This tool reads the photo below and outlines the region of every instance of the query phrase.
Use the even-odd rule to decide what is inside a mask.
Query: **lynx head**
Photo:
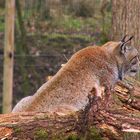
[[[124,76],[124,75],[135,76],[139,68],[139,54],[137,49],[131,45],[131,41],[133,38],[133,36],[129,37],[131,38],[126,39],[127,37],[128,36],[124,36],[123,38],[118,44],[116,48],[117,55],[116,56],[117,65],[119,73],[119,79],[122,80]]]

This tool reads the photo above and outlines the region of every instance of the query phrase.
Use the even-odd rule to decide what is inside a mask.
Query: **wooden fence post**
[[[4,1],[6,2],[5,25],[5,35],[4,58],[3,80],[3,109],[3,113],[6,113],[11,112],[12,106],[12,99],[13,83],[13,67],[14,51],[14,31],[15,9],[15,0],[8,0]]]

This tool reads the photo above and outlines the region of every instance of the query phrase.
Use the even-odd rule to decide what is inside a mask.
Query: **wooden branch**
[[[84,111],[80,111],[66,116],[60,116],[59,114],[48,112],[43,113],[27,112],[0,115],[0,138],[2,139],[6,138],[11,139],[35,139],[61,139],[59,140],[68,139],[81,138],[87,140],[91,139],[100,138],[112,140],[112,139],[119,140],[124,139],[122,138],[127,136],[125,135],[130,132],[137,133],[138,137],[140,137],[140,83],[134,80],[130,79],[125,83],[120,82],[115,86],[115,91],[112,95],[109,108],[103,108],[103,103],[104,102],[100,101],[100,110],[96,111],[94,102],[88,105],[87,106]],[[129,93],[133,93],[133,100],[129,100]],[[130,140],[132,138],[130,134]],[[135,86],[131,85],[135,84]]]

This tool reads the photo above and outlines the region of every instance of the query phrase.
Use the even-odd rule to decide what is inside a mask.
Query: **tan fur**
[[[80,110],[85,108],[89,101],[89,96],[97,96],[101,97],[105,90],[108,92],[113,89],[114,85],[119,79],[119,72],[118,68],[121,67],[123,72],[128,72],[124,69],[129,65],[131,58],[138,55],[137,49],[133,48],[131,53],[127,54],[127,58],[120,53],[120,42],[109,42],[101,47],[93,46],[85,48],[81,50],[74,54],[68,62],[58,71],[56,75],[43,85],[40,88],[33,96],[27,97],[23,99],[17,104],[13,110],[13,112],[26,111],[32,111],[43,112],[48,111],[57,112],[61,114],[66,114]]]

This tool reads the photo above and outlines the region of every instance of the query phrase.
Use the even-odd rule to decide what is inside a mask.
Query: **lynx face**
[[[121,41],[121,42],[119,46],[120,46],[120,58],[121,60],[119,61],[123,61],[119,64],[118,62],[118,67],[121,81],[123,79],[124,75],[135,76],[139,69],[139,55],[138,50],[134,47],[130,45],[129,46],[131,39],[134,37],[130,37],[127,41],[123,41],[125,40]]]
[[[139,56],[138,51],[134,48],[131,47],[129,51],[129,54],[127,62],[128,60],[127,64],[128,63],[126,67],[126,71],[125,69],[127,75],[134,76],[135,76],[139,69],[139,64],[140,60],[139,62]]]

